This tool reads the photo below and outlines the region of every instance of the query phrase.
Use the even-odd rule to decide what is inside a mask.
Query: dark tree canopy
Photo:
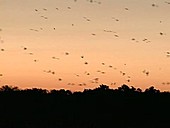
[[[169,112],[170,104],[170,92],[162,92],[156,89],[152,86],[148,88],[143,91],[139,88],[136,88],[132,86],[124,85],[116,89],[112,89],[105,85],[101,85],[94,89],[86,89],[81,92],[72,92],[69,90],[60,89],[62,90],[48,90],[39,88],[25,89],[20,89],[16,87],[5,85],[0,88],[0,128],[66,128],[130,128],[153,128],[170,127],[170,110]]]

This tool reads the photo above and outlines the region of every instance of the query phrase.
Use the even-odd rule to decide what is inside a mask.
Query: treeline
[[[48,90],[36,88],[28,89],[19,89],[18,87],[6,86],[8,85],[0,87],[0,128],[144,128],[164,128],[170,127],[170,92],[161,92],[153,87],[153,86],[143,91],[139,88],[131,87],[124,85],[115,89],[111,89],[106,85],[101,85],[97,88],[93,89],[86,89],[81,92],[72,92],[68,90],[60,89],[62,90]]]

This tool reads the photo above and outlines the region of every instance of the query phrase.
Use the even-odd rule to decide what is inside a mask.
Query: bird
[[[77,74],[73,74],[78,77],[81,75]]]
[[[6,50],[2,48],[1,51],[5,51]]]
[[[102,71],[101,74],[105,74],[107,72]]]
[[[39,32],[39,30],[35,29],[28,29],[35,32]]]
[[[168,85],[170,85],[170,82],[165,83]]]
[[[157,7],[159,6],[153,3],[152,6],[153,7]]]
[[[116,82],[112,82],[114,83],[111,83],[111,85],[116,85]]]
[[[85,74],[88,75],[90,75],[90,73]]]
[[[112,68],[114,66],[110,65],[109,64],[109,68]]]
[[[110,30],[103,30],[105,32],[107,32],[110,33],[114,31]]]
[[[69,83],[66,85],[75,85],[75,83]]]
[[[92,80],[96,81],[99,81],[99,78],[97,77]]]
[[[34,58],[34,62],[37,62],[39,60],[35,59]]]
[[[65,55],[69,55],[69,52],[65,52]]]
[[[47,11],[47,9],[45,8],[42,9],[45,11]]]
[[[129,10],[126,6],[125,10]]]
[[[60,78],[58,78],[58,81],[62,81],[62,79]]]
[[[43,18],[47,20],[49,18],[45,16],[40,16]]]
[[[82,86],[82,84],[80,83],[77,85]]]
[[[125,76],[127,74],[123,72],[122,75]]]
[[[56,59],[59,60],[59,58],[58,58],[54,56],[53,55],[52,59]]]
[[[161,35],[164,35],[164,33],[162,32],[158,33]]]
[[[170,2],[166,1],[165,2],[166,4],[170,4]]]
[[[127,82],[130,82],[130,79],[128,79]]]
[[[167,83],[163,82],[161,83],[164,85]]]
[[[23,50],[27,50],[26,46],[25,48],[24,46]]]
[[[147,41],[146,37],[145,39],[144,37],[143,41]]]
[[[85,17],[83,17],[86,21],[90,22],[91,20],[89,18]]]
[[[90,75],[90,73],[86,71],[85,70],[84,74],[89,75]]]
[[[120,20],[118,19],[113,17],[111,18],[118,22]]]
[[[116,34],[113,36],[118,37],[120,36]]]
[[[105,63],[103,62],[100,64],[105,65]]]
[[[91,3],[93,3],[93,0],[90,0]]]
[[[142,71],[147,77],[149,75],[149,71],[144,70]]]
[[[89,64],[87,63],[89,62],[84,62],[85,65]]]
[[[51,72],[54,76],[55,72],[54,71]]]
[[[30,53],[27,54],[32,55],[34,54],[30,52]]]

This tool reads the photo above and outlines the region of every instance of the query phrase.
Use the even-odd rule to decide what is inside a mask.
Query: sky
[[[102,84],[106,84],[112,88],[116,88],[124,84],[138,88],[144,89],[153,86],[163,91],[170,91],[170,28],[170,1],[168,0],[151,0],[147,1],[135,0],[48,0],[0,0],[0,86],[7,85],[17,86],[20,88],[34,88],[32,87],[51,89],[68,89],[74,91],[79,91],[88,88],[95,88]]]

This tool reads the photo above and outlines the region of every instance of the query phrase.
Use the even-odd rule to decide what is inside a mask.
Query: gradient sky
[[[81,90],[85,88],[94,88],[101,84],[107,84],[113,89],[123,84],[127,84],[144,89],[152,85],[161,90],[170,90],[170,58],[167,52],[170,52],[170,1],[158,0],[102,0],[90,2],[90,0],[77,0],[77,3],[73,0],[0,0],[0,75],[0,86],[7,84],[24,88],[28,88],[37,87],[51,89],[59,89],[61,88],[73,90]],[[68,51],[69,55],[65,54]],[[54,57],[60,59],[53,59]]]

